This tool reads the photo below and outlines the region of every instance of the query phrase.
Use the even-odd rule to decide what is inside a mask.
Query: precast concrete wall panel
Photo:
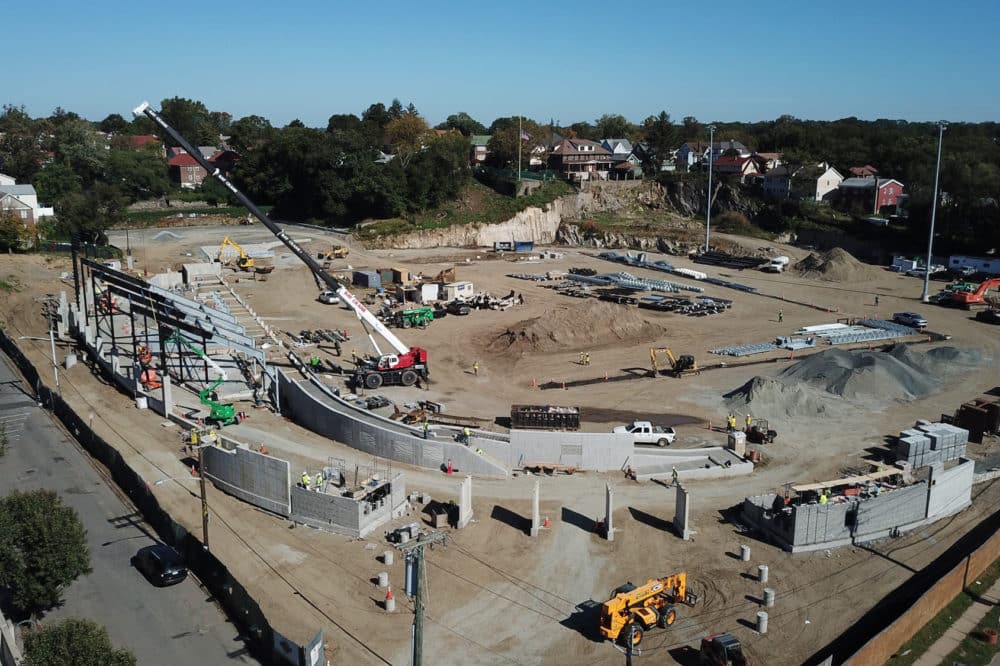
[[[877,497],[858,502],[857,525],[854,536],[861,538],[869,534],[906,525],[926,518],[927,485],[922,482],[914,485],[886,492]]]
[[[927,502],[927,516],[933,518],[948,516],[961,510],[970,505],[974,470],[974,464],[972,460],[963,459],[958,465],[946,470],[933,469],[931,473],[929,495]]]
[[[631,434],[566,432],[560,431],[511,430],[509,449],[506,458],[507,464],[511,466],[528,462],[545,462],[560,463],[597,471],[621,469],[634,451],[634,442]]]
[[[851,536],[851,530],[847,520],[848,514],[854,510],[854,502],[841,503],[800,505],[794,512],[793,546],[797,546],[835,541],[850,540]]]
[[[258,507],[285,516],[291,511],[291,502],[289,497],[290,475],[289,462],[272,456],[265,455],[243,448],[238,448],[231,452],[213,447],[207,447],[202,450],[208,478],[221,490]]]
[[[339,399],[327,394],[306,380],[294,380],[279,372],[280,390],[283,404],[289,411],[297,423],[319,434],[370,454],[409,464],[436,469],[449,459],[464,473],[494,476],[506,476],[508,470],[463,444],[435,439],[425,439],[413,429],[350,406]]]

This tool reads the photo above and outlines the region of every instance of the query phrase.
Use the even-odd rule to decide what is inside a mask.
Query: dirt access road
[[[839,400],[832,413],[794,420],[764,413],[781,434],[766,451],[768,461],[751,476],[729,481],[691,483],[695,539],[682,543],[666,529],[673,516],[673,491],[658,484],[625,482],[619,475],[590,474],[542,479],[542,510],[552,525],[533,541],[522,530],[534,477],[474,481],[476,521],[428,557],[429,606],[425,654],[436,663],[620,663],[620,652],[587,636],[593,619],[577,606],[604,599],[614,585],[685,570],[703,602],[695,609],[682,609],[677,625],[644,640],[645,655],[687,663],[700,636],[711,631],[734,630],[759,663],[798,663],[848,627],[878,599],[941,552],[999,499],[997,484],[976,487],[974,507],[918,533],[871,546],[792,556],[740,534],[719,515],[747,495],[768,491],[785,483],[829,479],[919,417],[933,418],[995,384],[996,329],[969,320],[967,312],[918,307],[919,281],[880,271],[850,283],[710,269],[767,292],[856,315],[875,314],[873,293],[879,293],[881,314],[917,308],[957,346],[979,350],[983,360],[928,397],[905,402]],[[790,363],[785,353],[768,364],[715,370],[681,380],[662,378],[603,383],[562,391],[532,389],[531,381],[586,379],[648,366],[648,346],[667,346],[711,363],[707,350],[717,346],[764,341],[807,324],[831,322],[838,316],[769,298],[713,288],[708,293],[736,300],[731,312],[715,317],[689,318],[643,311],[641,318],[657,329],[636,323],[624,307],[611,320],[587,320],[579,302],[504,274],[588,266],[605,273],[623,269],[570,248],[564,259],[517,266],[467,250],[367,252],[354,245],[344,267],[405,266],[428,275],[457,264],[458,276],[498,295],[513,289],[525,295],[524,307],[443,319],[426,329],[401,331],[404,341],[431,350],[433,380],[428,390],[387,389],[381,392],[400,403],[424,397],[446,402],[448,412],[494,420],[514,402],[569,404],[635,414],[677,414],[696,422],[678,427],[678,447],[723,440],[703,427],[726,416],[722,395],[757,375],[771,375]],[[369,580],[385,567],[374,559],[384,545],[368,550],[365,543],[290,525],[211,490],[213,545],[260,601],[275,627],[302,642],[321,626],[334,647],[333,663],[408,663],[409,604],[401,598],[397,615],[386,617],[377,606],[382,594]],[[120,446],[130,463],[154,479],[185,472],[174,434],[80,366],[62,374],[64,395]],[[314,303],[315,286],[304,270],[280,268],[266,281],[234,284],[272,324],[284,329],[347,327],[359,354],[369,348],[350,312]],[[2,294],[5,326],[18,335],[35,336],[46,331],[33,297],[67,287],[56,279],[68,262],[14,257],[24,291]],[[307,433],[279,417],[255,413],[248,426],[273,436],[268,447],[318,461],[355,455],[352,449]],[[747,625],[755,615],[761,587],[746,576],[759,563],[768,563],[778,598],[767,637],[758,637]],[[198,506],[182,483],[158,487],[161,500],[183,522],[198,530]],[[423,470],[407,469],[407,485],[445,500],[457,496],[456,480]],[[615,489],[615,542],[600,540],[589,528],[602,509],[605,482]],[[504,349],[496,339],[523,329],[544,333],[541,352],[521,344]],[[149,262],[180,262],[178,243],[147,245]],[[46,364],[47,343],[25,339],[22,343],[40,368]],[[741,543],[751,543],[751,568],[733,558]],[[602,431],[614,424],[595,418],[584,423],[587,430]],[[403,581],[399,557],[389,572],[395,585]],[[592,353],[591,367],[577,365],[580,352]],[[800,258],[801,250],[777,247],[780,253]],[[544,331],[554,321],[567,323],[564,329]],[[630,268],[631,273],[659,277],[664,275]],[[635,326],[646,337],[628,337]],[[673,258],[675,265],[704,269]],[[240,242],[239,230],[225,228]]]

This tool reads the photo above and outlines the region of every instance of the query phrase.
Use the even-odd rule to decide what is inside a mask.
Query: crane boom
[[[280,227],[276,224],[213,165],[176,130],[169,125],[150,105],[146,100],[132,111],[136,117],[144,115],[157,124],[211,175],[224,185],[237,199],[246,208],[294,254],[309,268],[318,283],[324,283],[352,308],[360,320],[377,331],[401,356],[412,351],[364,306],[346,287],[341,281],[331,275]],[[376,350],[381,356],[381,352],[369,333]]]

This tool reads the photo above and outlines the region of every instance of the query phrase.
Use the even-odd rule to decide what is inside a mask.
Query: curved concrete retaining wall
[[[216,447],[206,447],[202,450],[207,477],[221,490],[242,500],[271,512],[287,517],[292,512],[292,503],[289,492],[291,481],[289,463],[285,460],[256,452],[246,448],[236,448],[231,451]]]
[[[411,428],[354,407],[314,386],[309,379],[294,379],[279,371],[279,381],[283,407],[289,411],[296,423],[317,433],[373,455],[416,466],[437,469],[450,460],[457,469],[466,474],[507,477],[507,468],[486,456],[477,454],[475,449],[455,442],[433,437],[425,439]],[[480,440],[474,440],[473,447],[479,445]]]

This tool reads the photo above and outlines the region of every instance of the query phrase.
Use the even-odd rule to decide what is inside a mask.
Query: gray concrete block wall
[[[850,527],[847,520],[848,514],[854,511],[856,502],[846,502],[842,503],[814,504],[796,506],[793,511],[793,544],[797,545],[827,542],[841,542],[845,539],[849,541],[852,535]]]
[[[858,501],[857,525],[854,536],[859,540],[868,535],[919,521],[926,517],[927,484],[921,482],[910,486],[882,493],[879,497]]]
[[[959,463],[947,469],[943,467],[932,469],[929,480],[930,486],[927,501],[927,516],[936,518],[953,514],[967,507],[971,502],[971,494],[974,472],[974,462],[967,459],[961,459]]]
[[[220,489],[249,503],[280,515],[287,516],[291,510],[291,503],[289,495],[290,479],[289,462],[273,456],[265,455],[243,448],[238,448],[231,452],[215,447],[207,447],[202,450],[208,478]]]
[[[413,465],[437,469],[449,459],[464,473],[491,476],[507,476],[507,469],[462,444],[435,438],[425,439],[415,430],[375,416],[368,412],[359,410],[313,386],[308,380],[295,380],[279,372],[280,391],[283,403],[298,424],[324,436],[346,444],[370,454]]]
[[[582,469],[601,471],[622,469],[634,452],[634,440],[630,434],[594,433],[534,430],[511,430],[507,454],[501,459],[510,467],[529,462],[552,462],[575,466]],[[491,445],[488,451],[496,450],[502,447]]]
[[[306,490],[294,485],[291,489],[291,518],[317,528],[357,537],[361,535],[362,519],[362,507],[360,503],[350,498],[325,493]]]

